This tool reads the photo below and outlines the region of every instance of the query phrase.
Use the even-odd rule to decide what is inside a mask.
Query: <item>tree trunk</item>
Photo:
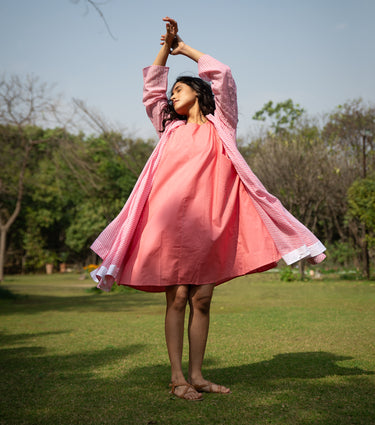
[[[368,243],[366,239],[366,227],[364,224],[363,233],[363,242],[362,246],[363,260],[363,274],[369,281],[370,277],[370,263],[369,256]]]
[[[18,191],[16,204],[13,212],[5,224],[0,223],[0,282],[2,282],[4,278],[4,265],[5,261],[6,239],[6,235],[9,229],[16,219],[20,212],[21,208],[21,204],[23,196],[24,184],[25,173],[28,162],[30,152],[34,143],[33,141],[29,141],[25,149],[25,154],[19,176],[18,185]]]
[[[4,226],[0,226],[0,282],[2,282],[4,278],[4,268],[5,258],[6,240],[7,228]]]
[[[300,260],[299,262],[299,266],[300,280],[303,281],[305,277],[305,262],[304,260]]]

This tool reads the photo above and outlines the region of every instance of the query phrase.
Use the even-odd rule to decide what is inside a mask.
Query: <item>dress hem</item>
[[[158,293],[165,292],[167,287],[171,286],[180,285],[185,285],[198,286],[212,284],[214,283],[216,287],[217,286],[224,283],[241,276],[246,276],[246,275],[258,273],[266,271],[276,267],[278,263],[275,261],[265,265],[257,268],[247,272],[238,274],[228,277],[224,278],[217,282],[190,283],[186,284],[179,283],[177,284],[172,283],[167,285],[148,285],[150,286],[144,285],[132,285],[124,283],[118,283],[118,286],[124,286],[145,292],[154,293]],[[103,288],[100,282],[97,287],[108,291],[108,289]]]
[[[282,258],[288,265],[292,264],[302,259],[306,259],[313,264],[321,262],[326,256],[322,253],[326,250],[324,246],[319,240],[318,242],[308,247],[305,245],[281,257],[273,262],[247,272],[234,275],[223,279],[218,282],[192,283],[188,285],[199,285],[215,283],[217,285],[233,279],[240,276],[261,272],[268,270],[277,266],[278,260]],[[96,288],[109,292],[116,279],[119,269],[116,265],[111,265],[107,268],[103,266],[99,267],[90,273],[93,280],[98,284]],[[176,284],[164,285],[138,285],[129,285],[125,283],[119,283],[117,284],[130,287],[147,292],[164,292],[167,286],[171,286]]]

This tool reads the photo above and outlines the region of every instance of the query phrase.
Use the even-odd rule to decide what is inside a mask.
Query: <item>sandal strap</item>
[[[181,383],[171,382],[169,385],[171,388],[172,393],[175,389],[175,388],[180,386],[183,387],[187,387],[192,386],[191,384],[184,382]]]
[[[194,385],[194,388],[198,391],[204,390],[207,386],[208,387],[208,391],[206,392],[212,392],[212,384],[213,383],[209,382],[206,384]]]
[[[176,396],[184,399],[186,394],[190,391],[188,390],[194,390],[192,391],[196,392],[196,388],[192,385],[186,382],[180,383],[175,383],[173,382],[168,385],[171,387],[171,393],[175,395],[176,395],[175,392],[176,387],[185,387],[181,395]]]
[[[195,389],[199,392],[202,391],[202,392],[213,393],[224,394],[223,390],[225,387],[221,385],[212,383],[208,381],[206,384],[194,385],[193,385]],[[213,391],[213,388],[214,384],[217,388],[217,391]],[[207,388],[208,386],[208,390]]]

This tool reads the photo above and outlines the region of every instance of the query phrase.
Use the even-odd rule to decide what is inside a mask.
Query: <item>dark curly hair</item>
[[[179,82],[186,84],[192,88],[197,94],[199,107],[203,114],[204,115],[213,114],[215,110],[215,105],[214,96],[210,84],[206,82],[200,78],[196,77],[184,76],[179,76],[172,87],[167,106],[163,109],[164,118],[162,122],[162,130],[159,132],[164,132],[167,123],[176,119],[182,120],[186,120],[187,116],[180,115],[174,110],[173,103],[170,99],[173,91],[174,86]]]

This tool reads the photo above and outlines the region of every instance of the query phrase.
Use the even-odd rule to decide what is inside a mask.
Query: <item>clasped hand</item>
[[[178,34],[178,26],[177,22],[173,19],[169,17],[162,18],[166,23],[166,33],[161,36],[161,45],[166,44],[170,49],[170,54],[175,55],[180,54],[185,44],[181,38]]]

